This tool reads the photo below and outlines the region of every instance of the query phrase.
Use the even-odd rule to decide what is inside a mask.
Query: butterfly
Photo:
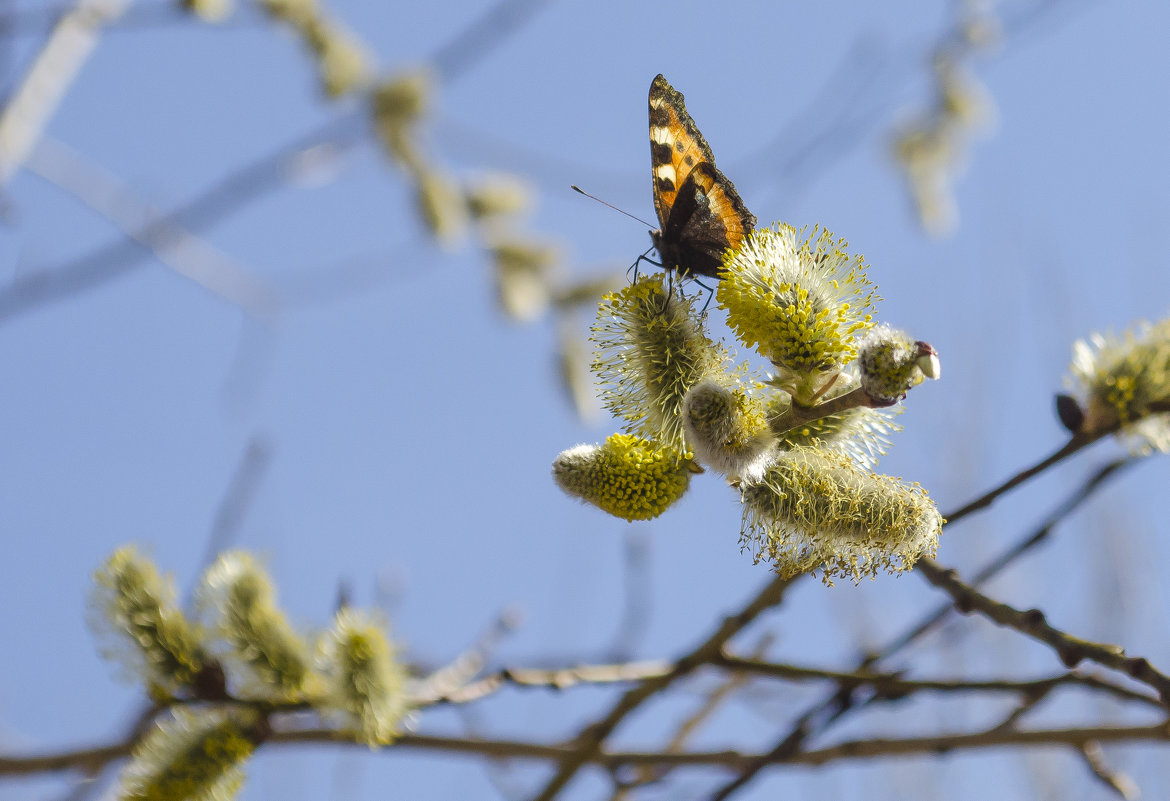
[[[757,219],[745,206],[731,182],[717,168],[710,148],[685,108],[684,97],[660,74],[653,80],[649,93],[649,127],[654,201],[660,228],[651,232],[652,241],[667,269],[675,269],[681,274],[720,277],[724,251],[739,246],[755,227]]]

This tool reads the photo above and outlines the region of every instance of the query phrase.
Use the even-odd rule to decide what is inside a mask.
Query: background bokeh
[[[370,133],[361,102],[323,99],[309,57],[294,38],[246,3],[222,25],[206,25],[160,2],[141,0],[109,28],[48,124],[40,158],[67,153],[122,184],[146,207],[171,212],[251,169],[184,224],[279,294],[279,311],[259,319],[170,270],[73,197],[25,169],[5,184],[0,246],[0,749],[21,754],[117,738],[141,705],[140,691],[101,658],[85,619],[91,572],[119,544],[138,541],[185,588],[198,576],[230,486],[251,447],[257,472],[230,543],[263,554],[292,618],[307,627],[327,624],[342,587],[356,605],[381,606],[412,661],[437,667],[464,651],[507,609],[524,616],[495,652],[496,664],[550,666],[620,658],[668,658],[686,651],[770,578],[738,550],[738,498],[713,475],[699,476],[682,502],[657,521],[630,526],[563,496],[548,476],[556,452],[614,430],[604,415],[583,423],[558,380],[559,320],[551,313],[520,323],[502,314],[481,239],[438,248],[418,220],[412,191]],[[895,132],[933,104],[932,51],[953,36],[960,7],[952,2],[554,2],[523,8],[522,22],[439,83],[424,129],[428,157],[462,177],[495,170],[522,174],[539,193],[530,217],[516,229],[560,248],[564,281],[621,272],[650,244],[644,227],[568,190],[571,182],[650,220],[646,88],[659,71],[679,89],[720,162],[760,221],[826,226],[866,256],[883,299],[878,315],[935,345],[944,376],[912,393],[883,471],[921,482],[945,509],[954,508],[1065,441],[1051,408],[1076,337],[1166,314],[1170,282],[1162,240],[1170,213],[1170,115],[1166,104],[1170,7],[1161,2],[1005,1],[987,12],[1001,24],[1000,41],[963,61],[993,103],[995,117],[971,137],[953,188],[959,223],[946,238],[924,234],[891,151]],[[991,584],[991,592],[1021,608],[1042,607],[1056,625],[1167,664],[1165,462],[1152,458],[1106,488],[1044,547]],[[1060,750],[993,751],[769,771],[739,798],[1111,798],[1076,757]],[[539,786],[544,769],[410,751],[281,747],[252,762],[243,798],[525,798]],[[785,604],[738,642],[745,651],[770,632],[778,659],[843,666],[942,599],[912,574],[854,586],[802,581]],[[469,0],[392,3],[331,0],[330,12],[362,39],[384,76],[425,64],[489,7]],[[427,712],[419,730],[558,740],[601,713],[613,690],[508,692],[470,709]],[[939,560],[967,572],[1023,533],[1119,446],[1107,441],[943,535]],[[899,663],[922,675],[1031,676],[1058,669],[1052,652],[977,619],[962,619],[908,651]],[[758,683],[709,721],[694,745],[767,749],[814,688]],[[958,703],[933,697],[860,715],[824,739],[965,729],[995,720],[1009,701]],[[0,6],[0,75],[11,92],[44,40],[47,4],[11,1]],[[652,744],[701,700],[703,674],[620,729],[617,744]],[[1110,763],[1132,775],[1149,799],[1170,794],[1165,747],[1107,747]],[[11,294],[21,280],[87,266],[96,279],[41,302]],[[1028,720],[1134,719],[1066,694]],[[646,798],[698,798],[721,777],[695,770],[646,790]],[[343,136],[313,159],[264,161],[330,125]],[[58,798],[68,787],[58,779],[0,783],[3,798]],[[605,777],[583,772],[567,797],[603,798]]]

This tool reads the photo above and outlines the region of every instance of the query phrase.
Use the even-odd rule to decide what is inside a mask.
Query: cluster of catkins
[[[579,445],[558,455],[552,475],[564,491],[626,521],[656,518],[683,496],[693,475],[708,470],[722,474],[738,492],[743,506],[741,546],[785,576],[819,569],[827,584],[838,575],[857,581],[880,570],[908,570],[921,556],[934,554],[944,520],[922,487],[872,472],[896,426],[893,406],[916,384],[939,375],[940,363],[932,346],[872,320],[877,289],[866,279],[864,259],[847,253],[847,243],[818,228],[809,233],[779,224],[755,231],[738,249],[727,252],[715,298],[736,338],[772,363],[768,378],[752,378],[746,365],[733,369],[728,351],[705,331],[706,316],[669,275],[651,274],[602,299],[592,338],[598,351],[593,365],[607,409],[624,422],[624,430],[599,445]]]
[[[116,551],[97,572],[92,606],[94,626],[102,636],[106,654],[145,686],[155,702],[170,709],[139,743],[122,774],[118,797],[143,801],[218,801],[232,797],[243,781],[243,765],[270,733],[269,715],[279,711],[314,712],[354,738],[373,747],[394,741],[412,707],[408,687],[409,677],[382,625],[371,616],[346,607],[337,613],[330,628],[310,639],[290,625],[279,606],[270,578],[254,559],[243,552],[225,552],[203,577],[197,592],[197,614],[189,615],[176,603],[173,587],[149,559],[130,546]]]

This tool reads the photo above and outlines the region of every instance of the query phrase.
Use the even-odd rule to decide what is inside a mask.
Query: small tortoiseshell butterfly
[[[649,126],[654,202],[660,226],[659,230],[650,232],[652,240],[666,269],[675,269],[682,275],[703,275],[719,279],[725,250],[739,246],[755,227],[757,218],[747,210],[732,183],[716,168],[712,151],[685,108],[684,97],[659,74],[652,83],[649,94]]]

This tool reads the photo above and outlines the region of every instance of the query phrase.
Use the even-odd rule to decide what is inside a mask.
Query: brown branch
[[[976,611],[1000,625],[1014,629],[1053,648],[1063,663],[1070,668],[1087,659],[1124,673],[1156,690],[1164,705],[1170,706],[1170,677],[1154,668],[1146,659],[1139,657],[1128,657],[1120,646],[1099,643],[1077,638],[1048,624],[1043,612],[1037,609],[1022,611],[984,595],[973,587],[961,581],[956,571],[945,568],[930,558],[922,558],[914,570],[953,598],[955,607],[961,612],[968,613]]]
[[[664,750],[669,753],[681,752],[686,743],[718,709],[751,679],[747,673],[741,672],[733,674],[707,694],[706,698],[696,711],[683,721],[666,745]],[[631,793],[639,787],[657,780],[663,775],[661,770],[642,767],[634,779],[619,783],[610,801],[624,801]],[[774,638],[771,634],[765,634],[752,651],[753,658],[762,658],[770,647]]]
[[[841,395],[813,406],[802,406],[793,401],[786,411],[769,421],[772,431],[778,435],[812,421],[847,411],[854,408],[875,406],[874,402],[863,388],[858,387]]]
[[[1077,433],[1053,453],[1039,462],[1019,472],[1001,484],[960,508],[943,516],[950,525],[974,512],[990,506],[999,497],[1091,444],[1111,432],[1106,430],[1089,434]]]
[[[955,511],[944,515],[948,523],[953,523],[974,512],[989,506],[1002,495],[1015,488],[1082,449],[1104,437],[1122,432],[1125,428],[1118,424],[1091,431],[1081,431],[1075,434],[1063,445],[1052,454],[1034,465],[1021,471],[990,491]],[[1148,404],[1147,416],[1170,413],[1170,401],[1156,401]]]
[[[663,678],[673,670],[673,664],[663,661],[648,661],[644,662],[606,665],[584,665],[553,669],[505,668],[469,684],[454,688],[435,698],[435,702],[466,703],[484,698],[506,686],[562,690],[580,684],[601,684],[640,681]]]
[[[717,658],[726,643],[765,611],[781,602],[792,580],[774,577],[752,601],[739,612],[724,619],[722,623],[703,643],[676,662],[668,673],[644,681],[624,694],[607,715],[585,728],[572,744],[574,751],[561,760],[553,777],[535,798],[539,801],[550,801],[575,775],[582,766],[597,759],[604,741],[626,717],[647,700],[696,668]]]
[[[1160,709],[1164,708],[1158,698],[1114,683],[1101,677],[1071,672],[1040,678],[1016,680],[1003,679],[983,680],[959,679],[907,679],[896,673],[879,673],[863,670],[848,672],[819,669],[738,657],[725,652],[711,664],[725,669],[795,681],[833,681],[842,690],[853,690],[868,686],[880,697],[897,699],[917,692],[986,692],[1019,693],[1026,697],[1039,699],[1056,687],[1069,685],[1089,688],[1125,700],[1137,702]]]
[[[1021,746],[1031,747],[1060,746],[1080,748],[1095,742],[1170,742],[1170,722],[1141,726],[1089,726],[1073,728],[1022,730],[997,728],[967,733],[930,735],[906,738],[871,738],[848,741],[771,760],[771,764],[821,765],[845,759],[878,758],[916,754],[936,755],[952,751]],[[581,755],[572,745],[406,734],[382,751],[390,755],[403,748],[492,758],[513,758],[556,762]],[[770,755],[729,750],[670,753],[642,751],[611,752],[596,750],[582,759],[582,764],[596,764],[614,771],[622,767],[717,767],[739,771]],[[120,744],[38,756],[0,757],[0,777],[79,770],[90,771],[130,755],[130,741]],[[275,732],[265,741],[266,745],[297,744],[334,744],[369,749],[354,733],[314,728]]]

